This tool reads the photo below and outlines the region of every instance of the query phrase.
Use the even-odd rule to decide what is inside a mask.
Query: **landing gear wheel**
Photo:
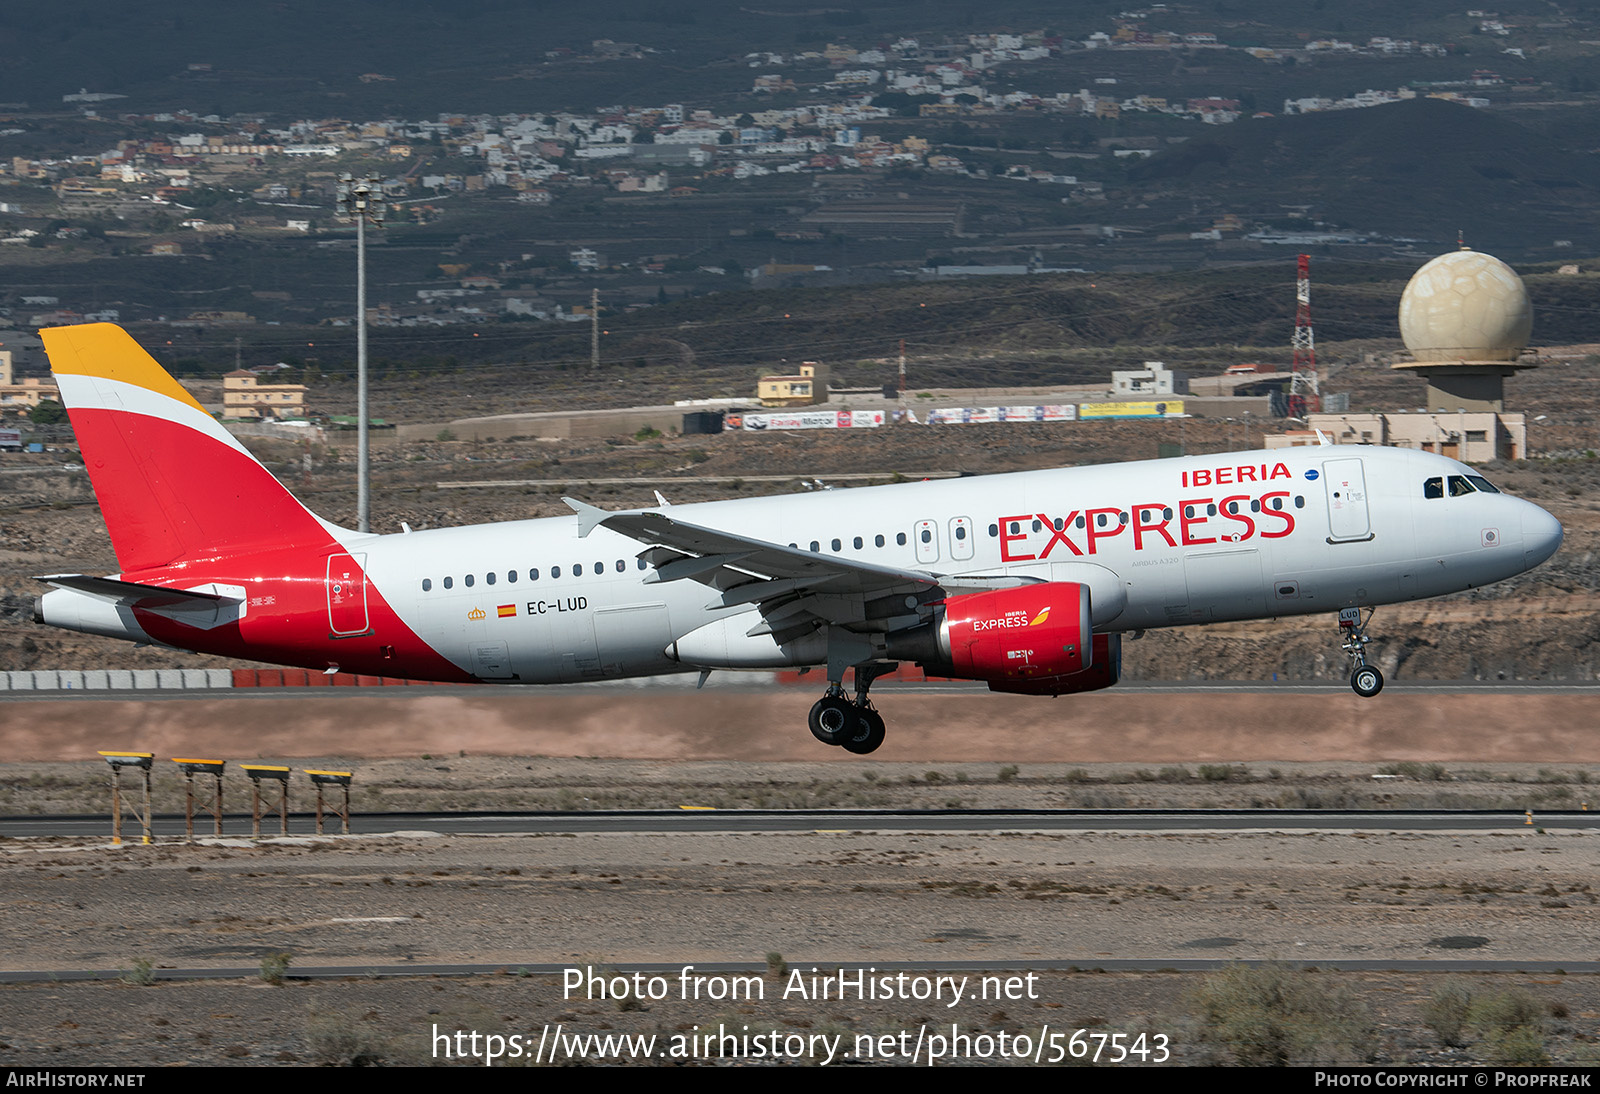
[[[867,754],[873,752],[883,743],[886,733],[884,720],[876,710],[869,708],[858,708],[856,729],[852,735],[842,739],[838,742],[845,750],[854,754]]]
[[[1383,688],[1384,680],[1380,671],[1375,667],[1368,665],[1363,665],[1353,672],[1350,679],[1352,689],[1359,695],[1365,698],[1369,698],[1378,694]]]
[[[824,744],[835,745],[843,743],[845,739],[856,734],[860,723],[859,712],[855,705],[843,696],[826,696],[814,703],[809,715],[809,726],[813,736]]]

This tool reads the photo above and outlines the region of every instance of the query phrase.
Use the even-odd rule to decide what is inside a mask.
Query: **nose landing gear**
[[[1371,639],[1365,632],[1374,612],[1368,610],[1364,619],[1360,607],[1340,609],[1338,620],[1342,641],[1342,648],[1348,656],[1351,668],[1350,683],[1355,693],[1365,698],[1371,698],[1382,690],[1384,683],[1383,675],[1376,667],[1367,663],[1364,649]]]

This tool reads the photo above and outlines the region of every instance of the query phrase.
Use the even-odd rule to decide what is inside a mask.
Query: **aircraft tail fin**
[[[330,532],[125,331],[110,323],[45,329],[40,332],[123,572],[132,572],[249,547],[327,542]]]

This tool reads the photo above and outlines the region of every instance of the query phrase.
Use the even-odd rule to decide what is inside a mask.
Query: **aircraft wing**
[[[1028,583],[1016,577],[952,576],[929,571],[901,569],[806,550],[696,525],[650,510],[607,512],[570,498],[563,499],[580,517],[580,537],[600,526],[648,545],[640,556],[656,570],[645,583],[695,580],[719,594],[712,607],[756,606],[764,620],[749,631],[750,636],[771,633],[782,643],[823,623],[864,631],[893,631],[927,621],[931,604],[952,595]]]

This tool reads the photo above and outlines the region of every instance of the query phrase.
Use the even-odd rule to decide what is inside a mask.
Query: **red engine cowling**
[[[1079,674],[1093,666],[1089,586],[1077,583],[1059,582],[1030,585],[950,598],[946,602],[938,633],[940,652],[947,658],[956,676],[990,681],[991,686],[1043,680]]]
[[[1056,696],[1102,689],[1115,685],[1120,679],[1121,661],[1120,634],[1092,636],[1092,664],[1088,669],[1074,674],[1022,679],[989,680],[991,691],[1023,694]]]

